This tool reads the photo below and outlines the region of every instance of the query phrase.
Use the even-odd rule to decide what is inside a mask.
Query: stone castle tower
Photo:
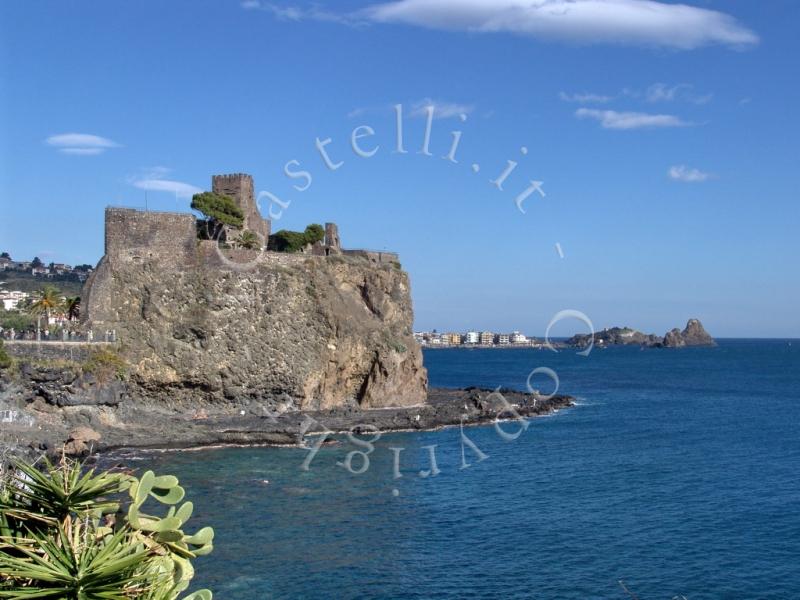
[[[232,198],[244,213],[244,228],[253,231],[263,238],[261,243],[266,244],[271,232],[271,221],[263,218],[255,201],[253,180],[251,175],[240,173],[235,174],[219,175],[212,176],[212,192]]]

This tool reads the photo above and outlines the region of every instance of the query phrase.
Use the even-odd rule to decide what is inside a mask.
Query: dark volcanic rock
[[[664,336],[663,346],[673,348],[691,346],[716,346],[716,342],[706,331],[701,323],[698,319],[690,319],[687,323],[686,327],[682,332],[677,328],[673,329]]]
[[[713,338],[707,333],[698,319],[690,319],[683,331],[677,328],[672,329],[663,338],[654,334],[646,334],[628,327],[616,327],[604,329],[594,334],[594,345],[600,347],[619,345],[635,345],[647,347],[663,347],[676,348],[690,346],[715,346],[716,344]],[[591,340],[591,334],[578,334],[564,342],[567,346],[582,347],[587,347]]]
[[[594,334],[594,342],[596,346],[627,345],[655,346],[661,344],[662,337],[652,334],[646,334],[628,327],[614,327],[605,329]],[[586,347],[591,340],[591,335],[587,334],[580,334],[572,337],[565,342],[568,346]]]

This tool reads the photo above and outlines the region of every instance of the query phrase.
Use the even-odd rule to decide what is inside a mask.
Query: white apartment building
[[[14,290],[16,291],[0,291],[0,300],[5,310],[13,310],[17,309],[19,303],[29,297],[29,294],[25,292]]]

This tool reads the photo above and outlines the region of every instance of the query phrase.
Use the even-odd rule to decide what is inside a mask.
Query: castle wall
[[[367,259],[368,261],[379,264],[389,264],[393,263],[399,265],[400,263],[398,253],[355,249],[351,250],[342,250],[342,254],[349,256],[355,256]]]
[[[194,264],[196,255],[196,219],[192,214],[184,213],[149,212],[123,208],[107,208],[105,218],[105,259],[112,264],[120,263],[159,262],[179,268]]]

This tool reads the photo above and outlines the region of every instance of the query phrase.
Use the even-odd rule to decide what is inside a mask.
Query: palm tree
[[[52,313],[59,310],[63,307],[63,300],[58,289],[52,286],[47,285],[35,295],[35,299],[31,305],[29,310],[33,315],[37,316],[37,341],[41,340],[40,325],[41,316],[45,315],[47,324],[49,324],[49,319]]]
[[[67,317],[69,321],[76,320],[80,317],[81,300],[80,297],[69,297],[65,299],[65,310]]]
[[[236,238],[235,242],[241,247],[247,249],[260,249],[261,247],[260,241],[257,235],[253,231],[249,230],[245,230]]]

